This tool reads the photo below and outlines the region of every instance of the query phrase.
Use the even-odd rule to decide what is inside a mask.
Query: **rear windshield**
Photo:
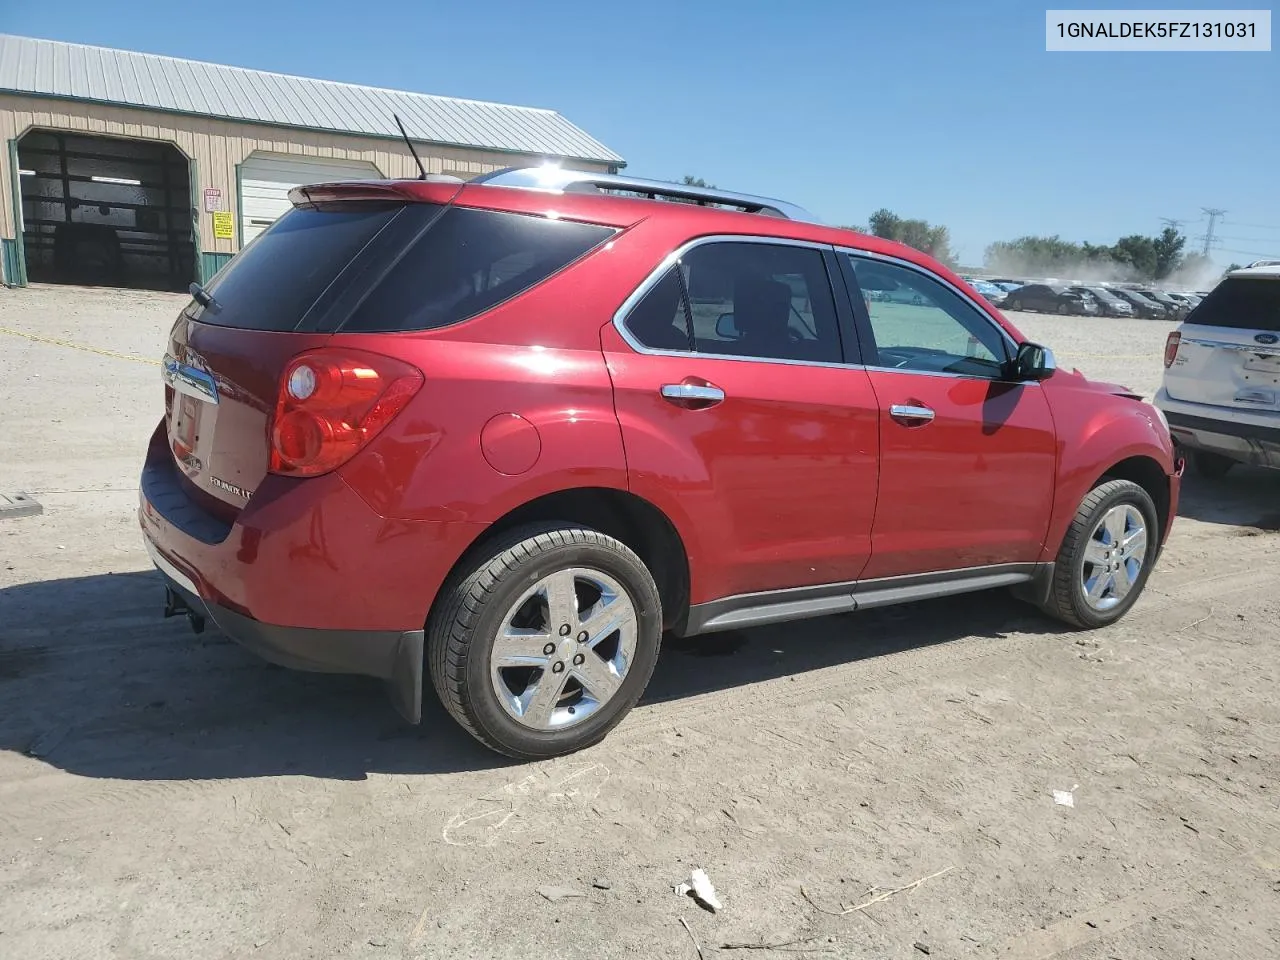
[[[1186,317],[1186,323],[1230,328],[1280,331],[1280,278],[1228,277],[1218,284]]]
[[[266,331],[289,331],[295,328],[344,267],[404,208],[398,204],[334,203],[320,209],[291,209],[229,262],[206,288],[217,304],[217,309],[192,308],[197,319],[210,324]]]
[[[537,216],[455,207],[448,209],[404,251],[402,256],[342,326],[343,331],[390,332],[432,329],[465,320],[519,294],[556,273],[613,235],[611,228]]]

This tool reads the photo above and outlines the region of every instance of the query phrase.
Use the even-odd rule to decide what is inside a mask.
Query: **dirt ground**
[[[646,700],[603,745],[568,759],[511,766],[473,743],[432,704],[420,729],[400,723],[374,680],[297,674],[268,666],[219,635],[161,619],[161,587],[144,554],[135,517],[138,465],[162,403],[156,359],[181,301],[170,295],[38,288],[0,292],[0,492],[30,491],[45,505],[42,517],[0,521],[0,958],[681,958],[772,958],[1274,958],[1280,932],[1280,476],[1244,469],[1213,485],[1189,477],[1175,534],[1141,603],[1117,627],[1073,635],[999,592],[762,629],[666,647]],[[1026,334],[1053,346],[1062,364],[1151,393],[1158,384],[1165,323],[1016,315]],[[671,891],[697,865],[707,870],[724,904],[715,915]],[[547,899],[544,887],[566,887],[579,896]]]

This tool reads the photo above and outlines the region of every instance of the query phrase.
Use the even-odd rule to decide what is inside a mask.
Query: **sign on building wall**
[[[203,190],[205,212],[215,212],[223,210],[222,195],[222,191],[218,188],[208,187]]]
[[[215,239],[225,239],[229,240],[234,239],[234,221],[230,212],[220,211],[215,211],[213,214],[213,230]]]

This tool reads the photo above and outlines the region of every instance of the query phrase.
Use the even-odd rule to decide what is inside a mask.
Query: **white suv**
[[[1155,405],[1164,412],[1176,443],[1190,454],[1191,465],[1204,477],[1221,477],[1237,462],[1280,469],[1280,261],[1262,261],[1231,273],[1221,281],[1167,338],[1163,384],[1155,398]]]

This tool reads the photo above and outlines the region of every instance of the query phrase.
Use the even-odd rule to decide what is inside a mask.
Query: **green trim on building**
[[[201,252],[200,257],[200,283],[206,283],[228,262],[232,259],[233,254],[229,253],[209,252]]]
[[[3,269],[3,282],[10,286],[26,286],[28,281],[23,233],[22,194],[19,170],[18,143],[17,139],[9,139],[7,143],[13,201],[13,220],[15,231],[15,239],[3,238],[0,242],[0,265]]]
[[[235,181],[235,205],[234,209],[235,223],[235,246],[237,251],[242,250],[244,245],[242,232],[243,220],[242,165],[237,163],[234,167]]]
[[[3,268],[3,282],[9,286],[25,286],[26,284],[19,246],[16,240],[5,238],[0,240],[0,258]]]

